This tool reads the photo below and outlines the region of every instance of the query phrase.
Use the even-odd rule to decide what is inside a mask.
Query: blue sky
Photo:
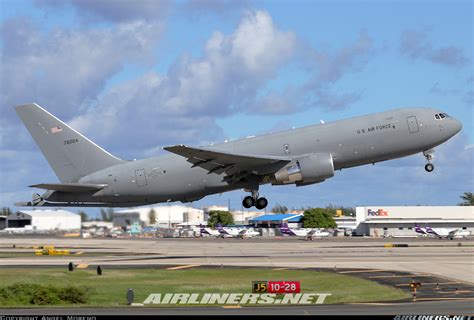
[[[463,122],[463,131],[436,151],[435,172],[429,175],[423,171],[424,158],[419,155],[380,164],[342,171],[325,183],[302,188],[264,186],[261,191],[270,201],[270,207],[277,203],[297,208],[303,206],[324,206],[330,203],[350,206],[363,205],[456,205],[462,192],[473,191],[473,104],[474,100],[473,49],[473,2],[469,1],[217,1],[137,1],[47,0],[25,1],[2,0],[0,6],[2,73],[0,91],[0,167],[1,171],[0,206],[13,206],[13,202],[29,199],[34,190],[26,186],[36,183],[58,181],[13,111],[13,105],[34,101],[68,122],[107,150],[124,159],[141,158],[163,154],[161,147],[178,143],[199,145],[306,125],[401,107],[429,106],[443,109]],[[229,201],[232,208],[240,208],[241,190],[205,198],[193,205],[225,204]],[[86,209],[93,215],[96,209]]]

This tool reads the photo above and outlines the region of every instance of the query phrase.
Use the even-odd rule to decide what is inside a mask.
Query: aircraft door
[[[147,186],[147,181],[145,173],[145,169],[139,169],[135,170],[135,180],[137,184],[138,187],[143,187]]]
[[[419,129],[417,120],[415,116],[409,116],[411,117],[407,117],[407,121],[409,130],[410,133],[414,133],[419,132]]]

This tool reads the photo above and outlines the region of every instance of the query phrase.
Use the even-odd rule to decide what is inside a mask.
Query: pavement
[[[429,273],[435,276],[445,278],[444,282],[457,281],[474,284],[474,239],[460,239],[452,240],[407,238],[403,239],[377,239],[351,238],[335,239],[331,238],[308,241],[293,238],[233,239],[212,239],[208,238],[186,239],[114,239],[48,238],[2,237],[0,243],[0,266],[17,265],[63,265],[69,263],[107,266],[112,265],[167,265],[248,266],[307,268],[336,268],[377,269],[391,271],[402,271],[417,274]],[[73,252],[82,252],[82,254],[61,257],[51,256],[33,256],[32,246],[51,245],[69,249]],[[26,256],[10,257],[6,254],[2,259],[2,253],[17,253],[15,252],[32,253],[31,257]],[[409,247],[383,247],[388,244],[407,244]]]
[[[173,308],[129,307],[101,308],[47,308],[11,309],[0,309],[1,315],[50,315],[115,315],[120,316],[143,315],[261,315],[350,315],[416,315],[420,314],[427,315],[474,315],[474,300],[457,300],[453,301],[439,301],[408,303],[375,303],[332,305],[320,305],[264,307],[195,307]]]
[[[411,292],[410,282],[421,282],[421,287],[417,289],[416,302],[370,303],[359,304],[249,307],[234,307],[228,308],[214,307],[156,308],[147,307],[0,309],[0,314],[25,315],[29,314],[66,315],[103,315],[107,314],[126,315],[142,314],[147,315],[199,314],[203,315],[246,314],[304,314],[308,315],[337,314],[347,315],[352,314],[453,314],[474,315],[474,239],[443,240],[439,239],[413,238],[400,239],[332,238],[310,241],[294,238],[222,239],[205,238],[187,239],[99,239],[61,238],[16,236],[0,238],[0,270],[18,266],[42,267],[57,265],[66,267],[72,261],[77,267],[94,268],[99,265],[105,270],[109,268],[142,268],[146,267],[183,269],[190,268],[281,268],[304,269],[335,272],[363,278]],[[65,248],[76,254],[65,256],[34,256],[34,247],[40,245],[54,245],[58,248]],[[403,244],[401,248],[391,244]]]

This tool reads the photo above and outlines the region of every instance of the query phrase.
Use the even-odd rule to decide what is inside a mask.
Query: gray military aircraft
[[[266,208],[268,201],[263,197],[259,197],[259,186],[263,184],[304,186],[321,182],[334,176],[336,170],[394,159],[422,152],[427,162],[424,170],[431,172],[434,168],[432,162],[433,148],[445,142],[461,130],[462,125],[459,121],[443,112],[429,108],[415,108],[399,109],[304,127],[287,131],[236,140],[204,147],[192,147],[181,145],[164,147],[171,154],[148,159],[124,161],[111,154],[36,104],[28,104],[15,107],[17,112],[59,179],[62,183],[43,183],[30,186],[47,190],[43,195],[35,194],[32,201],[14,204],[18,206],[126,207],[173,201],[191,202],[209,195],[239,189],[252,193],[243,199],[243,206],[247,208],[254,206],[258,209]]]

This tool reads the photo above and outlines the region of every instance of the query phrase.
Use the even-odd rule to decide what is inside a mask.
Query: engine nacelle
[[[332,156],[330,153],[314,153],[296,159],[288,166],[281,169],[274,174],[274,178],[272,182],[273,185],[282,185],[295,183],[298,186],[302,186],[320,182],[334,176],[334,168]]]

